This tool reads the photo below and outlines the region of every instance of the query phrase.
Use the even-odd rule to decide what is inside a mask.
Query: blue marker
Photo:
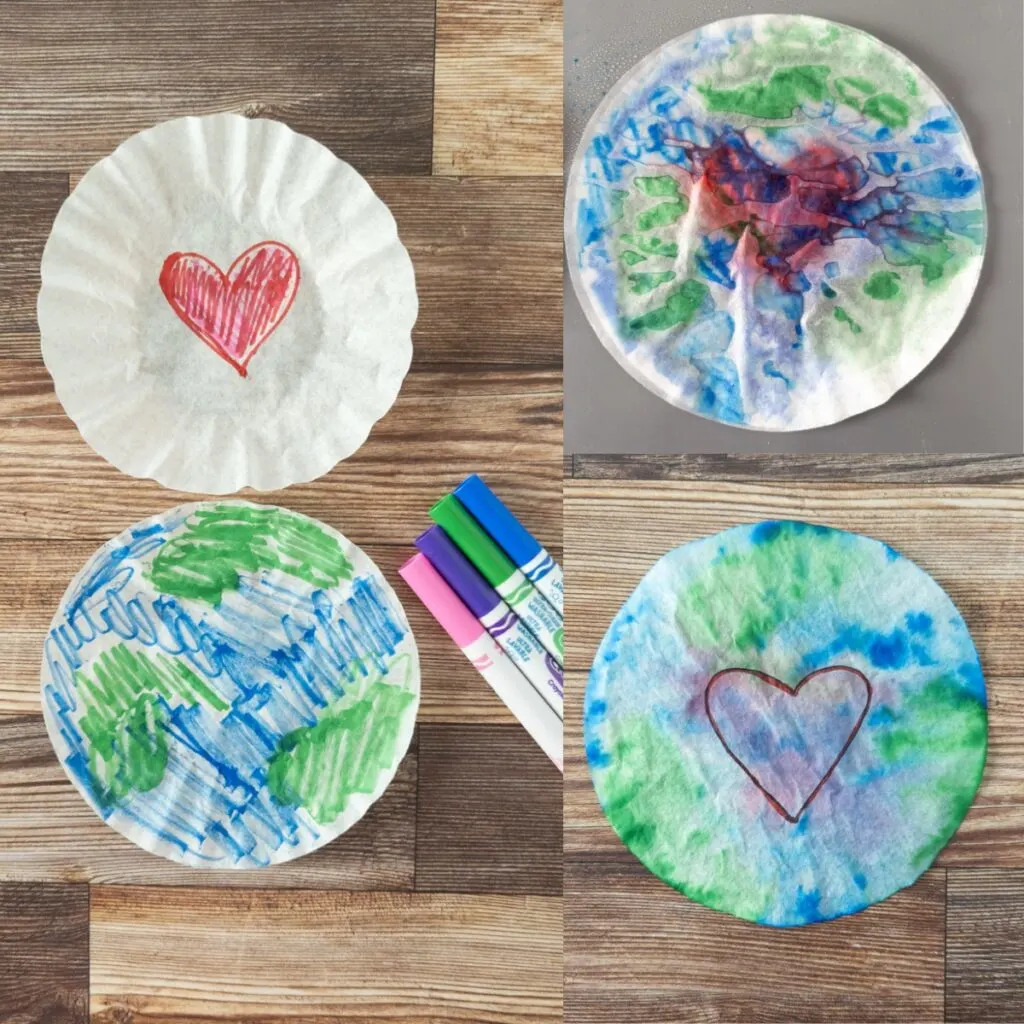
[[[478,475],[472,474],[454,490],[455,496],[484,528],[536,588],[560,615],[564,614],[564,590],[562,569]]]

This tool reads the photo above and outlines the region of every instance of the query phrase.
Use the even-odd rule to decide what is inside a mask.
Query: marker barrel
[[[435,525],[416,538],[415,543],[470,611],[497,642],[561,719],[563,713],[563,673],[556,661],[466,558],[441,527]]]
[[[453,495],[448,495],[436,502],[430,511],[431,518],[444,530],[487,581],[508,604],[530,631],[555,659],[560,667],[563,663],[563,626],[561,616],[543,597],[500,549],[480,525]]]
[[[561,772],[563,768],[562,724],[560,719],[448,585],[424,554],[416,554],[399,569],[399,573],[511,712]]]
[[[560,615],[564,615],[564,585],[561,567],[491,489],[479,475],[473,473],[453,491],[456,497]]]

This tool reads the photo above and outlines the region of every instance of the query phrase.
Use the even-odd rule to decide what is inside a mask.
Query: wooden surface
[[[788,481],[787,458],[774,457],[746,467],[743,481],[713,482],[701,470],[682,480],[633,481],[621,466],[618,479],[566,480],[564,518],[567,591],[567,679],[564,867],[566,910],[566,1021],[665,1022],[911,1022],[1024,1020],[1024,678],[1020,660],[1020,624],[1024,616],[1024,486],[850,482],[867,463],[854,456],[849,474],[833,458],[828,479]],[[933,575],[959,606],[977,643],[990,691],[990,748],[982,787],[960,830],[932,868],[915,886],[851,918],[791,931],[771,930],[732,919],[689,901],[652,877],[621,844],[603,816],[589,780],[580,732],[583,688],[596,647],[616,611],[656,559],[674,547],[730,526],[768,518],[800,518],[882,538]]]
[[[113,0],[25,0],[0,6],[0,383],[0,641],[0,1021],[85,1021],[114,1021],[235,1020],[554,1021],[561,1016],[561,778],[395,574],[434,500],[470,472],[479,470],[556,555],[561,551],[561,345],[560,16],[556,4],[472,4],[363,0],[191,0],[165,7]],[[41,251],[59,205],[85,170],[129,135],[167,117],[223,111],[274,117],[318,139],[361,171],[391,208],[415,266],[420,302],[412,369],[396,404],[357,454],[320,480],[261,497],[327,521],[366,549],[400,593],[420,646],[423,674],[421,717],[414,744],[385,795],[347,835],[310,856],[269,871],[234,873],[189,871],[142,852],[100,822],[66,780],[47,739],[38,698],[41,645],[61,593],[92,550],[133,522],[192,497],[121,475],[90,450],[60,408],[39,354],[35,309]],[[452,88],[467,74],[480,101],[466,109]]]
[[[435,79],[433,168],[437,174],[491,174],[508,167],[507,173],[562,175],[562,0],[438,0],[437,63]],[[556,94],[560,102],[550,102]]]

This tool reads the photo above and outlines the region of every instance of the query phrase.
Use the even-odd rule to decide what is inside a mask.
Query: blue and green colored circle
[[[986,690],[979,659],[966,624],[951,600],[930,576],[889,546],[864,536],[799,522],[765,522],[741,526],[675,549],[657,561],[616,615],[597,652],[586,692],[584,723],[587,759],[600,803],[621,840],[658,877],[700,903],[745,919],[774,926],[800,925],[854,913],[912,884],[929,866],[960,825],[981,780],[987,747]]]
[[[145,849],[193,867],[252,868],[286,861],[318,848],[356,823],[387,787],[411,741],[419,698],[419,664],[415,641],[396,595],[367,556],[332,527],[284,509],[235,500],[181,506],[133,526],[95,552],[64,593],[43,647],[42,702],[49,735],[62,765],[84,798],[108,824]]]

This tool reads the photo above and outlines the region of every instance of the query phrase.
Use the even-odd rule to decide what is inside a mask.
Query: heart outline
[[[816,670],[806,675],[792,688],[776,678],[760,671],[736,667],[724,669],[714,674],[706,686],[704,696],[705,710],[712,728],[726,752],[761,792],[772,807],[779,815],[792,824],[796,824],[829,779],[855,739],[871,706],[873,695],[873,689],[870,682],[862,672],[849,666],[833,665]],[[841,749],[815,787],[794,815],[787,811],[729,746],[711,710],[710,697],[713,688],[723,675],[734,672],[743,672],[756,677],[762,682],[767,684],[791,697],[796,698],[803,687],[815,677],[838,670],[847,671],[863,681],[867,698],[862,711]]]
[[[293,250],[283,242],[267,239],[251,245],[232,262],[226,271],[204,254],[196,252],[172,252],[164,260],[159,277],[159,284],[166,300],[179,319],[208,347],[232,366],[244,378],[248,376],[247,366],[256,353],[287,316],[297,296],[301,275],[298,258]],[[232,276],[254,252],[267,247],[273,247],[284,251],[290,259],[286,299],[271,316],[269,322],[237,359],[225,348],[223,342],[189,314],[189,310],[180,304],[175,289],[177,267],[184,262],[201,265],[208,271],[214,271],[219,278],[221,296],[229,292],[233,284]],[[262,280],[256,283],[262,288],[266,282]],[[246,328],[244,324],[236,334]]]

